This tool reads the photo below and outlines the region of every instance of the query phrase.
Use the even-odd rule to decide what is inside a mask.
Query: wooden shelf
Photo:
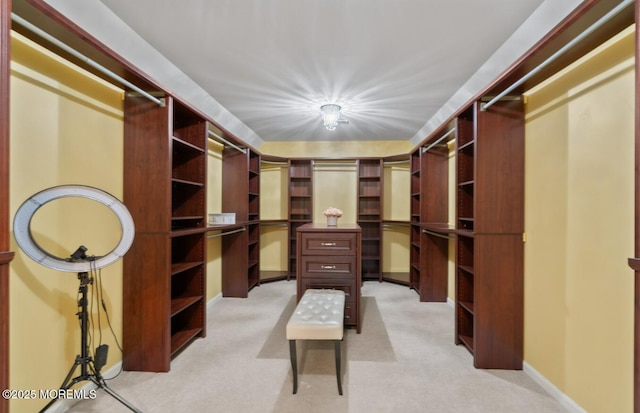
[[[197,261],[193,262],[186,262],[172,263],[171,266],[171,275],[175,275],[188,270],[192,268],[194,268],[198,266],[203,265],[203,261]]]
[[[460,335],[458,336],[461,342],[466,346],[469,351],[473,354],[474,352],[473,338],[468,336]]]
[[[474,313],[473,304],[472,302],[467,302],[461,301],[459,303],[462,308],[466,310],[471,314],[473,314]]]
[[[200,328],[192,328],[194,329],[182,330],[177,332],[171,336],[171,354],[172,356],[181,350],[196,337],[200,335],[204,331]]]
[[[472,275],[474,274],[474,270],[472,266],[459,265],[458,268]]]
[[[171,300],[171,317],[172,317],[184,310],[198,301],[202,300],[202,296],[194,296],[192,297],[176,297]]]

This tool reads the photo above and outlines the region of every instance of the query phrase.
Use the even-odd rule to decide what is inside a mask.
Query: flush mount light
[[[324,125],[327,130],[331,131],[335,130],[339,123],[348,123],[348,120],[342,119],[341,114],[341,106],[334,104],[326,104],[320,107],[322,115]]]

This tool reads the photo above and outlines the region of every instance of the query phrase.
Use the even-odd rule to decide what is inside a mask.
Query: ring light
[[[108,266],[122,257],[131,246],[134,236],[134,222],[128,210],[118,199],[103,191],[92,187],[77,185],[65,185],[50,188],[34,194],[20,206],[14,218],[14,236],[19,247],[33,260],[43,265],[56,270],[67,272],[86,272]],[[33,238],[30,227],[33,216],[40,207],[51,201],[67,197],[81,197],[97,201],[108,207],[118,218],[122,230],[122,234],[118,245],[106,255],[99,257],[91,257],[81,261],[58,257],[42,249]]]

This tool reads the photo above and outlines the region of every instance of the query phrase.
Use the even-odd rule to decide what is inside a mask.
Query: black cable
[[[99,298],[100,304],[103,308],[107,324],[111,332],[114,339],[115,343],[121,354],[121,357],[124,358],[124,353],[112,325],[104,298],[103,286],[102,279],[102,270],[98,268],[97,273],[97,287]],[[123,371],[122,362],[119,371],[112,377],[108,378],[104,378],[104,380],[112,380],[119,376]]]
[[[98,325],[98,330],[99,336],[98,345],[102,345],[102,329],[101,325],[100,304],[101,302],[104,303],[103,296],[102,284],[101,275],[101,270],[98,272],[96,272],[95,263],[95,255],[90,262],[91,271],[94,276],[94,283],[96,283],[96,297],[97,303]],[[103,306],[105,313],[107,312],[106,307]]]

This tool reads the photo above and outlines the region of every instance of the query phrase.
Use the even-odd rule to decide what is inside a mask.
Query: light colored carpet
[[[481,370],[473,368],[472,358],[465,348],[454,345],[454,311],[447,303],[419,303],[417,294],[406,287],[390,283],[366,282],[363,287],[363,322],[361,335],[350,329],[346,331],[343,347],[343,396],[338,396],[332,346],[322,342],[301,342],[298,347],[299,367],[299,394],[292,395],[292,381],[287,342],[284,335],[285,325],[295,305],[295,281],[280,281],[255,287],[246,299],[223,298],[208,313],[207,338],[197,340],[176,358],[169,373],[125,372],[108,383],[110,387],[145,413],[188,412],[324,413],[361,412],[423,412],[526,413],[565,412],[562,407],[521,371]],[[125,412],[130,411],[103,391],[98,391],[98,399],[79,402],[69,412]]]

